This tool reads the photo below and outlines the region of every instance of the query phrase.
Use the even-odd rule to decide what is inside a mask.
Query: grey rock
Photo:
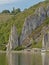
[[[23,40],[27,38],[26,37],[30,34],[31,34],[31,32],[37,28],[37,27],[41,25],[46,18],[46,12],[44,8],[43,7],[39,7],[41,8],[38,8],[35,12],[33,16],[28,16],[25,20],[23,27],[22,32],[20,39],[20,42],[23,43]]]
[[[43,34],[42,46],[43,48],[48,49],[49,47],[49,32],[47,33],[44,35]]]
[[[46,12],[45,8],[41,6],[42,7],[40,7],[35,11],[35,15],[36,13],[40,18],[42,22],[43,22],[43,21],[46,17]]]
[[[47,13],[48,18],[49,16],[49,7],[48,5],[46,9]]]
[[[18,39],[17,30],[15,25],[13,25],[13,27],[11,29],[11,33],[9,39],[9,41],[7,45],[7,50],[11,50],[16,48],[17,45],[18,47]]]

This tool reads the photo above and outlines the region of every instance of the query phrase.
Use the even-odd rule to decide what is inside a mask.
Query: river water
[[[49,52],[42,53],[40,52],[32,52],[34,53],[29,52],[26,52],[22,53],[0,53],[0,65],[49,65]]]

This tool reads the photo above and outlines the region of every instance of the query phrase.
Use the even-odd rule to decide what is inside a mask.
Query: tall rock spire
[[[49,49],[49,32],[47,33],[43,36],[42,47],[46,49]]]
[[[14,24],[11,28],[11,31],[8,44],[7,46],[7,50],[11,50],[16,48],[18,45],[18,39],[17,30],[15,25]]]

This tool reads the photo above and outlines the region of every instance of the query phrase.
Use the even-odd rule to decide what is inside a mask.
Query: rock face
[[[7,46],[7,50],[11,50],[16,48],[17,45],[18,47],[18,37],[16,27],[14,24],[13,27],[11,29],[11,33],[9,39],[9,41]]]
[[[49,6],[47,6],[46,12],[47,10],[47,15],[49,18]]]
[[[25,20],[22,31],[22,33],[20,38],[21,44],[25,38],[30,34],[31,34],[31,32],[37,28],[37,27],[41,25],[46,18],[46,14],[47,14],[45,9],[43,7],[39,7],[41,8],[38,8],[35,12],[33,16],[28,16]]]
[[[27,41],[27,43],[30,43],[30,41],[29,38],[27,38],[32,32],[34,30],[42,24],[46,18],[46,17],[49,17],[49,6],[46,7],[45,9],[44,7],[41,6],[41,7],[37,8],[35,12],[34,15],[29,16],[25,19],[24,25],[23,25],[21,36],[19,38],[17,34],[16,27],[13,25],[12,29],[11,29],[11,34],[9,38],[8,48],[10,48],[10,49],[15,49],[16,46],[21,45],[23,42],[25,40],[25,43],[26,43],[26,41]],[[29,40],[29,42],[27,40]],[[26,40],[25,39],[26,39]]]
[[[38,23],[41,24],[39,22],[43,23],[43,21],[46,17],[46,9],[45,11],[44,7],[41,6],[41,7],[36,10],[35,13],[36,14],[39,16],[40,20]]]
[[[42,47],[46,49],[48,49],[49,47],[49,32],[44,35],[43,36]]]

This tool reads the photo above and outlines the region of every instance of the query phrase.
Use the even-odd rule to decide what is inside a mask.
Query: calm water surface
[[[44,53],[36,52],[32,53],[28,52],[24,52],[26,53],[0,53],[0,65],[49,65],[49,53]]]

